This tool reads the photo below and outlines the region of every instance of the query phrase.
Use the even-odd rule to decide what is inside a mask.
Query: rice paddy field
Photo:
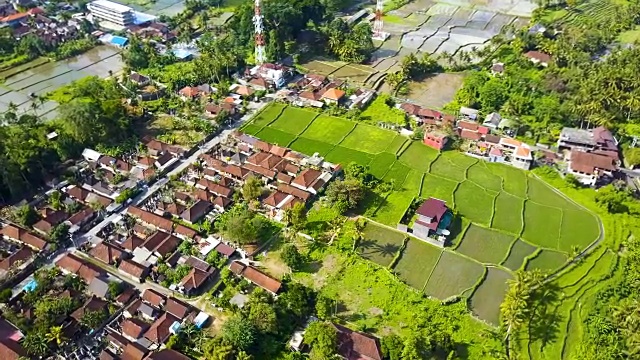
[[[583,249],[600,237],[600,227],[596,216],[532,174],[506,165],[489,164],[454,151],[441,153],[386,129],[301,109],[272,104],[241,130],[308,155],[318,153],[328,161],[345,165],[354,162],[368,167],[371,174],[393,186],[393,191],[364,201],[358,211],[370,220],[365,230],[365,238],[356,250],[362,257],[391,270],[403,282],[428,296],[442,300],[457,296],[470,297],[469,305],[476,316],[490,323],[496,324],[500,303],[506,288],[505,282],[518,269],[540,269],[551,273],[563,267],[574,248]],[[414,199],[429,197],[441,198],[457,215],[450,245],[443,249],[411,237],[404,245],[406,234],[395,229]]]

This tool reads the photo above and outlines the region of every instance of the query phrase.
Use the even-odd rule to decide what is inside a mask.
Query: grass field
[[[578,210],[579,208],[574,204],[565,198],[557,195],[552,188],[540,180],[533,178],[529,178],[528,183],[528,198],[536,203],[561,209]]]
[[[276,120],[285,108],[285,105],[279,103],[275,103],[263,109],[263,111],[255,117],[251,124],[260,127],[266,126],[273,121]]]
[[[466,168],[458,165],[441,155],[436,160],[431,166],[430,173],[446,178],[450,179],[457,182],[463,182],[466,178]]]
[[[415,239],[410,239],[399,261],[395,266],[394,270],[403,281],[417,290],[423,289],[440,256],[442,250],[436,247]]]
[[[355,128],[339,145],[345,147],[367,152],[367,153],[376,154],[385,151],[393,142],[396,137],[400,136],[390,131],[364,124],[358,124]]]
[[[297,135],[301,134],[305,129],[313,120],[318,114],[312,111],[291,107],[287,107],[277,119],[277,120],[270,125],[270,127],[286,132]]]
[[[473,287],[478,281],[484,273],[484,268],[481,264],[451,252],[445,251],[440,258],[425,288],[425,294],[442,300],[462,294],[462,292]]]
[[[507,258],[502,265],[514,271],[520,269],[523,265],[525,261],[526,257],[530,256],[536,251],[536,247],[519,239],[517,239],[513,244],[511,248],[510,252]]]
[[[415,196],[417,196],[422,180],[422,173],[420,173],[415,170],[410,170],[400,188],[396,187],[398,190],[391,193],[385,200],[380,208],[376,212],[373,218],[377,221],[390,226],[395,227],[400,221]]]
[[[363,152],[337,145],[330,152],[325,155],[327,160],[331,162],[336,163],[342,164],[346,166],[352,162],[355,162],[361,165],[366,166],[373,160],[374,156],[368,153]]]
[[[472,224],[465,234],[461,242],[456,251],[468,256],[482,263],[499,264],[506,258],[511,245],[514,240],[514,237],[497,231],[481,227]]]
[[[561,228],[559,249],[563,251],[571,251],[572,246],[577,246],[580,248],[584,248],[593,242],[599,235],[600,230],[594,216],[584,211],[572,210],[564,210]]]
[[[388,266],[391,262],[396,254],[401,248],[405,235],[399,232],[388,229],[374,224],[370,222],[366,226],[363,231],[364,239],[359,243],[358,252],[362,257],[384,266]]]
[[[401,161],[407,165],[419,171],[428,172],[430,167],[431,162],[435,159],[438,155],[437,151],[422,144],[418,142],[413,142],[401,155],[399,159]]]
[[[394,189],[402,189],[403,182],[404,182],[411,168],[405,165],[401,162],[396,161],[389,169],[389,170],[384,177],[383,180],[389,182],[394,181]]]
[[[487,163],[485,164],[492,174],[499,176],[503,179],[503,189],[510,194],[517,196],[524,199],[527,195],[527,176],[525,172],[512,167],[494,163]]]
[[[248,124],[248,125],[243,127],[242,131],[250,135],[255,135],[262,130],[262,127],[255,125],[252,123],[253,124]]]
[[[505,231],[514,234],[519,235],[522,229],[522,215],[524,203],[524,200],[515,196],[509,194],[505,192],[501,192],[498,196],[495,203],[495,214],[491,226],[493,228]]]
[[[494,325],[499,325],[500,310],[499,305],[504,299],[505,292],[508,288],[507,280],[512,279],[512,275],[505,271],[497,268],[489,267],[485,278],[478,288],[474,292],[470,299],[470,306],[473,313],[481,319],[486,321]]]
[[[488,189],[497,192],[502,190],[502,178],[492,173],[490,169],[486,166],[486,162],[481,161],[469,167],[467,175],[468,179],[481,186],[486,189]]]
[[[411,141],[403,136],[395,136],[393,140],[389,145],[385,151],[389,153],[396,154],[403,146],[406,142]]]
[[[556,270],[561,266],[565,264],[567,260],[567,256],[564,254],[559,252],[548,250],[541,250],[536,256],[528,261],[526,266],[526,270],[538,269],[550,272]]]
[[[455,193],[455,203],[461,214],[474,222],[488,226],[490,225],[493,209],[493,200],[496,194],[490,194],[482,188],[471,182],[465,181],[460,184]]]

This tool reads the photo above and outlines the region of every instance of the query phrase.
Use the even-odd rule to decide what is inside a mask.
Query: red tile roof
[[[616,169],[615,160],[609,157],[601,155],[579,151],[572,151],[570,157],[570,169],[576,172],[581,172],[587,174],[594,174],[598,168],[599,169],[610,171],[614,171]]]
[[[221,242],[213,249],[222,255],[226,257],[230,257],[234,254],[236,250],[232,247]]]
[[[123,258],[124,250],[112,244],[106,243],[103,240],[88,252],[95,258],[107,264],[115,264],[118,260]]]
[[[94,214],[94,210],[89,207],[85,207],[84,209],[71,216],[67,221],[72,225],[76,225],[83,222],[88,219],[92,217]]]
[[[324,99],[329,99],[334,101],[338,101],[344,97],[346,93],[342,90],[335,88],[331,88],[322,94],[321,98]]]
[[[170,328],[174,322],[179,321],[176,317],[166,312],[154,322],[144,335],[144,337],[153,342],[157,344],[163,344],[170,335]]]
[[[430,223],[426,223],[419,220],[415,222],[425,226],[434,231],[437,229],[439,223],[444,215],[448,209],[444,201],[439,199],[433,198],[431,197],[422,203],[422,205],[416,210],[416,214],[432,219]]]
[[[70,273],[75,274],[82,278],[87,284],[91,282],[95,277],[98,277],[104,274],[103,270],[91,263],[71,253],[68,253],[54,264]]]
[[[122,328],[122,334],[133,339],[137,339],[141,337],[142,333],[148,329],[149,325],[143,321],[139,319],[135,318],[131,318],[123,321],[121,326]]]
[[[472,140],[476,141],[481,139],[482,138],[482,134],[476,131],[464,129],[462,129],[462,131],[460,133],[460,137],[464,139]]]
[[[187,291],[197,289],[208,280],[211,274],[203,271],[196,268],[192,268],[190,272],[181,280],[181,284],[185,289]]]
[[[179,90],[179,94],[185,97],[194,97],[198,96],[199,92],[199,90],[197,87],[193,87],[187,86]]]
[[[142,299],[147,302],[156,307],[161,308],[167,299],[166,296],[152,289],[147,289],[143,292],[142,297]]]
[[[131,342],[126,346],[122,355],[121,360],[142,360],[149,350],[139,344]]]
[[[275,171],[264,168],[263,167],[247,163],[244,163],[244,168],[255,173],[265,177],[269,179],[273,179],[275,177],[276,173]]]
[[[344,358],[348,360],[382,360],[382,355],[379,342],[376,338],[370,335],[354,331],[342,326],[335,324],[333,324],[337,332],[338,344],[338,353]]]
[[[458,128],[476,131],[477,129],[478,131],[479,124],[475,122],[465,121],[458,121],[457,126]]]
[[[22,264],[36,254],[29,248],[24,245],[22,248],[5,258],[0,261],[0,269],[9,270],[13,267],[19,265],[17,264]]]
[[[132,234],[122,243],[122,247],[127,250],[132,251],[143,244],[146,241],[134,234]]]
[[[118,269],[124,272],[137,278],[142,279],[146,274],[148,268],[131,260],[123,260],[118,268]]]
[[[147,211],[141,209],[134,206],[130,206],[127,211],[131,215],[139,219],[144,222],[155,226],[161,229],[168,231],[172,231],[173,223],[167,219]]]
[[[320,177],[322,173],[316,169],[307,168],[300,173],[293,181],[292,184],[300,185],[305,188],[309,187]]]
[[[306,191],[297,188],[287,184],[281,184],[283,183],[279,184],[278,185],[277,190],[285,193],[290,194],[301,199],[306,202],[312,195],[312,194]]]
[[[536,51],[530,51],[526,53],[525,52],[525,57],[530,58],[528,59],[536,60],[542,63],[550,63],[552,59],[552,57],[548,54],[542,52]]]
[[[273,191],[268,197],[263,200],[263,204],[273,207],[275,207],[283,201],[290,195],[279,191]]]
[[[233,189],[228,188],[208,179],[203,178],[198,181],[197,185],[198,185],[208,190],[213,194],[226,197],[230,197],[233,193]]]
[[[175,298],[169,297],[166,303],[165,307],[165,311],[174,316],[180,320],[184,320],[187,316],[192,310],[192,306]]]
[[[251,266],[247,266],[242,273],[242,276],[253,283],[262,288],[274,294],[278,292],[281,286],[281,282],[273,278],[259,270]]]
[[[26,230],[14,225],[10,224],[0,229],[0,234],[10,238],[14,240],[19,241],[35,249],[39,250],[43,250],[47,245],[46,241],[36,236],[31,234]]]
[[[93,296],[88,300],[79,308],[74,311],[70,316],[76,320],[81,322],[84,315],[88,312],[95,312],[99,311],[102,312],[106,312],[108,303],[107,301],[100,299],[94,296]]]

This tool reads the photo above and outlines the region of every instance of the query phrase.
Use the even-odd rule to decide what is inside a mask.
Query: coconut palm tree
[[[52,326],[46,336],[48,341],[53,342],[55,342],[58,347],[60,347],[67,339],[64,337],[63,332],[63,327],[61,326]]]
[[[37,356],[44,356],[49,351],[48,342],[46,334],[39,332],[35,332],[27,335],[23,340],[22,345],[29,354]]]

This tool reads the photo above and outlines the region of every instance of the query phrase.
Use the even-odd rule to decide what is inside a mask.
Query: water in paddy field
[[[18,113],[33,112],[32,105],[32,94],[43,96],[50,92],[79,79],[89,76],[107,77],[110,71],[117,73],[124,67],[120,57],[118,49],[108,46],[100,45],[80,55],[67,59],[55,62],[45,62],[41,59],[36,59],[29,63],[0,72],[0,79],[5,79],[0,85],[0,112],[6,111],[11,101],[18,106]],[[55,110],[58,104],[52,101],[47,101],[36,109],[37,114],[48,120],[56,116]]]

